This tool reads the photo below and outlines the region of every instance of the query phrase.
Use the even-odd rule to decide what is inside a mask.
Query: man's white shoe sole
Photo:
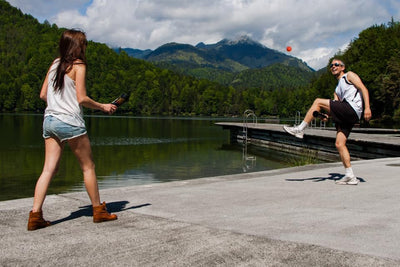
[[[285,131],[286,132],[300,139],[303,139],[304,132],[298,133],[293,132],[290,128],[294,128],[293,127],[283,126],[283,128]]]
[[[356,185],[360,182],[359,181],[356,177],[355,179],[351,179],[348,181],[336,181],[335,183],[339,185]]]

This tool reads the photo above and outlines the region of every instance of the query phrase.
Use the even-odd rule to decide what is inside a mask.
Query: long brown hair
[[[53,85],[56,91],[62,91],[64,84],[64,77],[72,68],[74,64],[86,64],[85,49],[86,51],[87,41],[86,36],[84,32],[79,30],[72,29],[64,31],[60,39],[59,43],[60,61],[56,71],[56,74]],[[75,61],[79,60],[79,62]]]

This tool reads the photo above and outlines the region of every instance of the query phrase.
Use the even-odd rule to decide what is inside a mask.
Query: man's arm
[[[370,108],[369,94],[368,90],[360,78],[356,73],[349,71],[347,75],[348,80],[359,90],[361,91],[363,97],[364,103],[364,117],[366,121],[369,121],[371,118],[372,114]]]
[[[337,101],[339,100],[339,98],[336,93],[335,91],[334,94],[334,100]]]

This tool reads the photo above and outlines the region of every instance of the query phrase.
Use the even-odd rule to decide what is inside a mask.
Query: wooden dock
[[[336,132],[334,128],[306,128],[303,140],[299,139],[285,132],[282,124],[257,123],[219,122],[215,124],[221,126],[225,129],[230,130],[230,139],[231,143],[242,142],[246,141],[254,145],[263,146],[291,153],[303,153],[311,150],[328,157],[339,157],[335,146]],[[356,128],[354,128],[349,137],[347,142],[347,146],[352,157],[363,159],[369,159],[391,157],[400,157],[400,129],[394,129]],[[247,132],[247,140],[244,140]]]

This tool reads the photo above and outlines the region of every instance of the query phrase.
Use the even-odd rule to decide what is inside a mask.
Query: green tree
[[[377,100],[384,104],[383,111],[383,115],[387,115],[391,117],[393,116],[395,111],[399,109],[400,99],[400,52],[396,55],[392,56],[388,62],[386,72],[378,76],[376,82],[381,85],[380,90],[379,97],[378,95]],[[387,104],[391,103],[391,105],[385,105]]]

